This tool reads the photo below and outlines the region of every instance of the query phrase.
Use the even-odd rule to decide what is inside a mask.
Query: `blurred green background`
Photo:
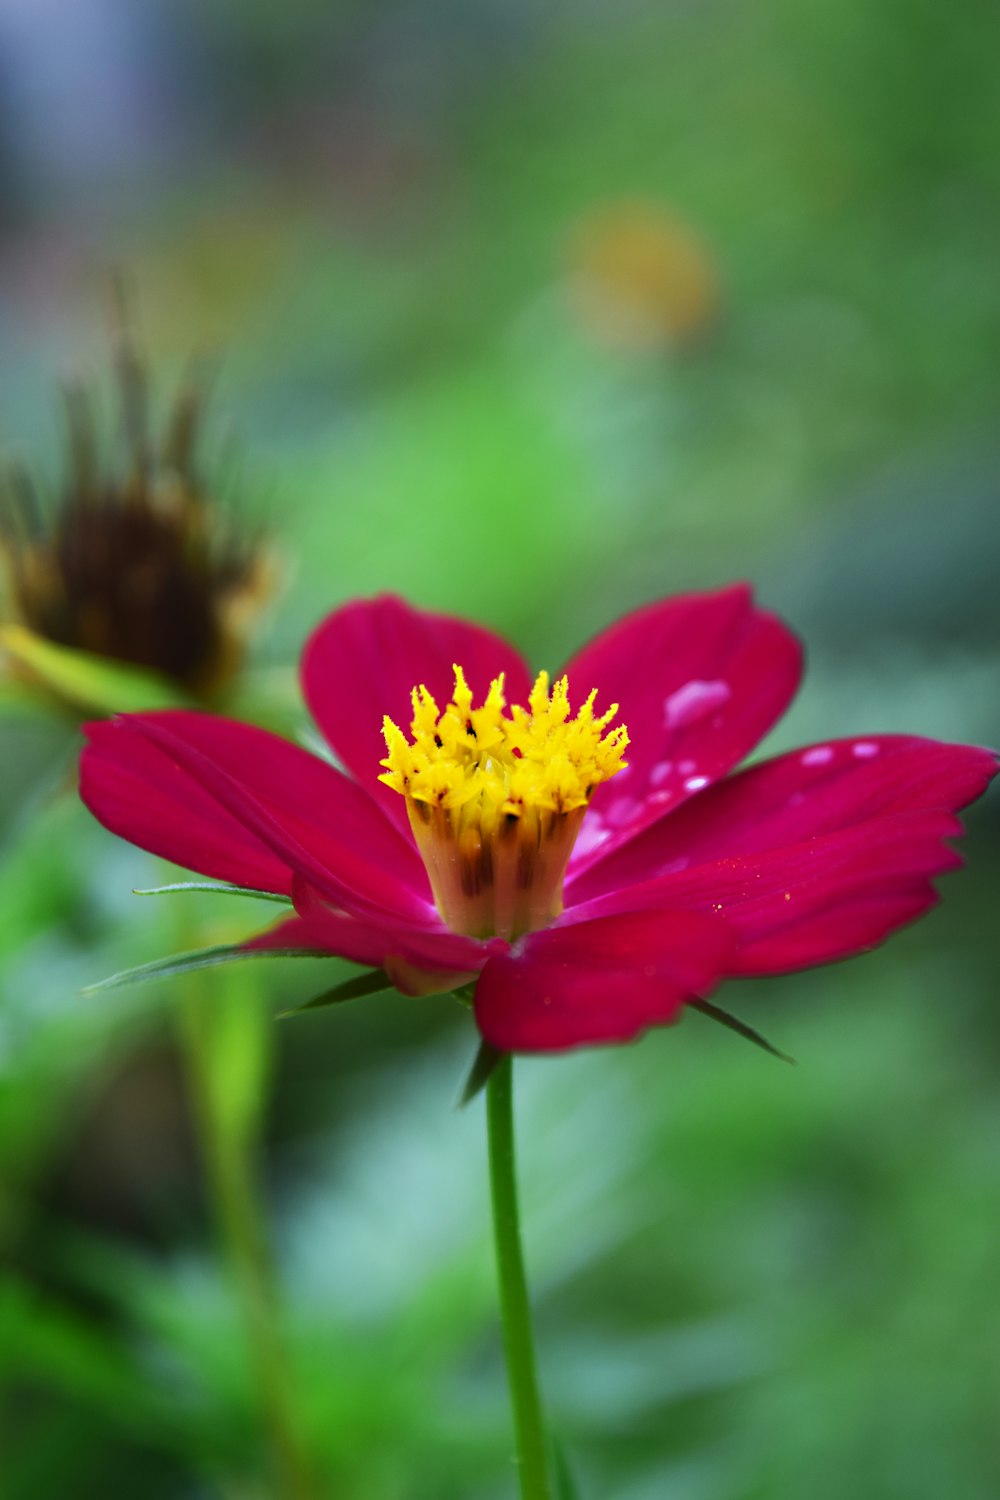
[[[0,10],[0,437],[45,476],[58,473],[54,378],[107,363],[100,290],[110,267],[126,266],[140,292],[144,341],[165,391],[193,349],[221,350],[214,473],[274,535],[286,582],[255,642],[252,672],[284,692],[303,634],[338,600],[384,588],[492,623],[548,667],[628,606],[672,591],[750,577],[807,641],[808,685],[772,745],[880,729],[997,743],[1000,119],[995,82],[1000,13],[977,0],[947,14],[929,0],[530,4],[523,0],[307,4],[12,0]],[[467,1016],[447,1000],[374,999],[288,1022],[271,1017],[338,977],[337,965],[268,963],[83,998],[81,987],[131,962],[255,930],[268,908],[196,898],[134,899],[163,869],[92,824],[70,790],[76,737],[69,719],[11,708],[0,724],[0,1492],[11,1500],[109,1495],[260,1500],[279,1495],[236,1260],[220,1249],[196,1121],[214,1110],[230,1152],[258,1157],[280,1296],[286,1411],[318,1495],[353,1500],[502,1500],[515,1490],[489,1242],[482,1104],[453,1108],[475,1042]],[[695,1015],[635,1046],[517,1066],[527,1242],[548,1404],[582,1500],[992,1500],[999,1492],[1000,1023],[996,1007],[1000,817],[995,797],[973,810],[967,872],[946,882],[944,907],[881,952],[799,978],[729,988],[721,998],[799,1060],[787,1069]]]

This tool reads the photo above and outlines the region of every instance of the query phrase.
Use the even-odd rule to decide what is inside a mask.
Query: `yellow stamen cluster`
[[[381,780],[406,798],[412,828],[429,873],[439,911],[454,930],[478,936],[494,934],[511,937],[546,924],[559,911],[566,864],[593,789],[623,769],[628,736],[624,726],[608,730],[618,705],[597,717],[594,691],[573,717],[565,676],[550,687],[547,673],[539,673],[525,708],[515,704],[508,713],[502,675],[492,681],[483,704],[476,709],[462,669],[456,665],[453,698],[442,711],[425,686],[413,689],[412,742],[387,716],[383,725],[388,752]]]

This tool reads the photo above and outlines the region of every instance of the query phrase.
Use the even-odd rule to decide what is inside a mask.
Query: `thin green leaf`
[[[165,978],[229,962],[274,957],[286,958],[293,957],[315,958],[320,956],[315,950],[291,948],[287,949],[247,949],[239,945],[220,945],[155,960],[115,974],[85,987],[82,992],[86,995],[161,978]]]
[[[34,681],[56,696],[89,712],[107,714],[187,705],[188,700],[161,674],[48,641],[23,625],[11,624],[0,628],[0,647],[11,658],[29,671]]]
[[[165,894],[183,892],[203,892],[219,894],[243,896],[288,906],[292,905],[291,898],[279,893],[262,891],[252,888],[226,883],[194,881],[183,881],[152,888],[134,888],[132,894],[139,896],[155,896]]]
[[[504,1054],[483,1039],[477,1051],[458,1102],[458,1108],[464,1107],[484,1089],[497,1065],[502,1059]]]
[[[767,1040],[763,1035],[738,1018],[705,1000],[695,1000],[688,1003],[695,1009],[744,1038],[781,1061],[795,1065],[795,1059],[784,1053]]]
[[[284,1019],[309,1011],[383,992],[393,988],[392,983],[385,971],[377,968],[343,982],[321,993],[302,1005],[280,1012],[278,1019]]]

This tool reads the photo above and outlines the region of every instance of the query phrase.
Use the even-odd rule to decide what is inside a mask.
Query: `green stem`
[[[198,1138],[222,1245],[238,1297],[263,1423],[268,1436],[277,1483],[276,1493],[283,1500],[310,1500],[312,1488],[301,1446],[291,1399],[292,1385],[280,1326],[274,1270],[258,1197],[255,1144],[247,1133],[228,1125],[218,1096],[217,1073],[222,1059],[215,1054],[211,1007],[213,999],[189,985],[181,994],[182,1033]]]
[[[531,1319],[520,1233],[516,1179],[513,1113],[512,1060],[508,1054],[496,1065],[487,1085],[487,1123],[491,1195],[503,1341],[514,1421],[521,1500],[551,1500],[547,1461],[547,1448],[536,1367]]]

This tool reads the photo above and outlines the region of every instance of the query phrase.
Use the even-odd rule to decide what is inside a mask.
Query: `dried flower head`
[[[241,664],[249,624],[272,586],[272,562],[258,535],[241,531],[203,483],[197,460],[206,399],[205,373],[194,372],[180,385],[159,432],[151,417],[148,368],[138,350],[120,291],[115,299],[114,364],[121,431],[107,453],[93,391],[78,381],[65,387],[67,458],[63,492],[57,504],[46,503],[23,470],[11,473],[0,497],[0,553],[8,575],[9,615],[14,623],[46,641],[158,673],[195,698],[212,699],[232,678]],[[11,649],[21,671],[20,652]]]

